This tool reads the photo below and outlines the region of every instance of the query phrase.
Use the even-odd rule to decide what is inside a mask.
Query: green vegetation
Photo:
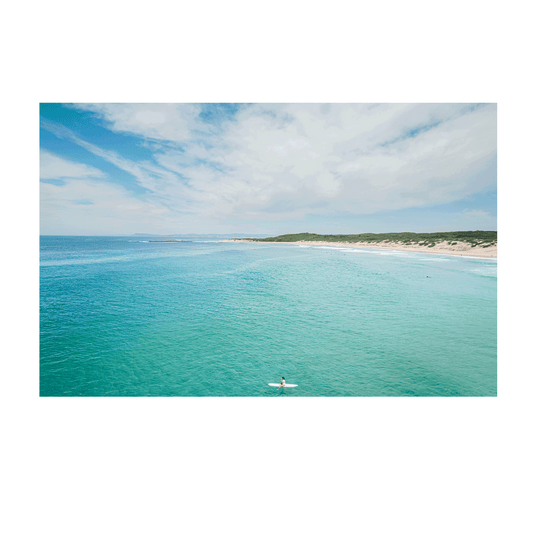
[[[497,244],[497,231],[479,231],[464,231],[448,232],[426,233],[413,233],[409,232],[397,233],[384,233],[378,234],[370,233],[343,235],[323,235],[311,233],[290,234],[273,237],[258,239],[244,239],[256,242],[286,242],[309,241],[342,242],[349,242],[382,243],[387,242],[401,244],[408,244],[432,247],[441,242],[447,242],[455,245],[459,242],[470,243],[473,247],[480,246],[486,247]]]

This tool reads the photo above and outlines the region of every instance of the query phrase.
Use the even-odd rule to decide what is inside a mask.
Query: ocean
[[[40,396],[329,396],[497,396],[497,260],[384,250],[268,243],[148,243],[145,237],[40,237]],[[278,390],[267,385],[283,378],[299,387]]]

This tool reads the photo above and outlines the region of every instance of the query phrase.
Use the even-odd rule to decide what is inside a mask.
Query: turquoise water
[[[496,260],[414,253],[282,244],[187,243],[171,244],[146,243],[137,239],[112,237],[41,237],[40,294],[40,396],[493,396],[497,393],[496,302]],[[266,384],[279,381],[282,376],[299,387],[277,391]]]

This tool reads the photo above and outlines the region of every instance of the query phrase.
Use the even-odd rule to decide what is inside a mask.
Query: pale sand
[[[460,255],[465,256],[491,258],[497,258],[497,245],[484,248],[479,246],[473,247],[468,243],[457,241],[457,245],[448,245],[447,241],[441,242],[430,248],[422,245],[404,245],[396,243],[390,243],[382,242],[374,244],[363,242],[335,242],[313,241],[281,242],[271,241],[269,242],[282,244],[313,245],[341,247],[369,248],[376,249],[388,249],[392,250],[439,254]],[[249,240],[223,240],[221,241],[203,241],[206,242],[230,242],[243,243],[256,242]]]

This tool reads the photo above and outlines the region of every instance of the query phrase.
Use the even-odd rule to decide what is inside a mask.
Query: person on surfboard
[[[283,377],[282,376],[280,384],[278,388],[279,389],[281,387],[285,387],[285,378]]]

